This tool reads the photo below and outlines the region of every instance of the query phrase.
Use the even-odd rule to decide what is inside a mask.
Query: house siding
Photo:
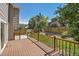
[[[19,25],[19,9],[18,8],[14,8],[14,17],[13,22],[14,30],[17,30]]]
[[[16,4],[6,3],[0,3],[0,54],[2,50],[3,51],[4,48],[7,42],[7,41],[12,40],[14,40],[14,30],[17,29],[19,22],[19,9],[14,6]],[[1,42],[2,43],[1,41],[2,39],[1,38],[1,32],[2,34],[1,29],[2,28],[1,25],[2,21],[4,24],[4,41],[3,39],[4,43],[4,46],[2,48],[1,44],[2,46]],[[16,9],[15,10],[15,8],[16,8]]]
[[[9,13],[8,14],[9,18],[8,16],[9,20],[8,18],[9,22],[9,31],[8,29],[9,33],[9,37],[8,35],[9,39],[10,40],[14,40],[14,30],[18,28],[19,20],[19,9],[14,7],[13,4],[9,4]]]
[[[4,45],[7,43],[8,39],[8,4],[4,3],[6,4],[3,3],[0,3],[0,53],[2,49],[1,48],[1,23],[4,23]]]
[[[13,18],[14,14],[13,16],[14,10],[13,12],[13,7],[10,3],[9,5],[9,9],[8,12],[9,10],[8,14],[9,18],[8,16],[9,26],[8,24],[9,27],[8,32],[9,30],[8,34],[9,40],[13,40],[14,37],[13,36],[14,31],[13,24]]]
[[[7,22],[8,22],[8,4],[4,3],[6,4],[2,3],[0,3],[0,18]]]

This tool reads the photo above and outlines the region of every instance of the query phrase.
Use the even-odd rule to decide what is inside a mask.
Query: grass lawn
[[[61,51],[63,49],[64,56],[65,54],[68,55],[69,55],[69,48],[70,50],[70,55],[73,55],[74,51],[74,44],[72,43],[70,44],[70,48],[69,46],[69,42],[66,43],[66,41],[63,41],[63,46],[62,44],[62,40],[59,39],[58,41],[58,38],[55,42],[56,42],[55,45],[58,50],[59,47]],[[54,47],[54,43],[53,37],[49,37],[45,35],[40,34],[39,37],[39,41],[43,43],[52,48]],[[75,55],[78,56],[79,56],[79,45],[76,44],[75,47]],[[32,33],[32,35],[31,36],[37,40],[38,40],[38,34],[36,33]],[[60,44],[59,43],[60,40]],[[65,51],[66,51],[66,52],[65,53]]]

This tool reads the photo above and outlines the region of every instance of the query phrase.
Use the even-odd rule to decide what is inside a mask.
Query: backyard
[[[27,56],[31,55],[32,57],[32,55],[36,56],[34,55],[40,56],[38,55],[45,56],[79,56],[79,4],[74,3],[60,4],[54,4],[50,3],[52,4],[47,3],[45,4],[41,3],[41,4],[39,3],[37,4],[15,4],[19,7],[21,7],[20,10],[21,8],[20,15],[21,16],[20,19],[21,19],[19,22],[19,17],[18,18],[17,24],[13,23],[12,25],[14,27],[11,27],[11,23],[7,26],[8,29],[8,26],[10,27],[9,30],[11,31],[10,33],[7,29],[7,34],[8,36],[8,32],[9,32],[9,36],[7,38],[10,37],[10,39],[6,41],[8,41],[7,45],[6,43],[6,48],[4,42],[6,40],[3,40],[6,35],[5,36],[3,32],[6,32],[2,30],[3,29],[4,29],[2,25],[1,28],[2,26],[1,30],[1,37],[2,41],[1,39],[2,46],[4,44],[5,49],[2,47],[4,50],[0,53],[3,53],[0,55],[27,55]],[[29,8],[24,8],[27,6]],[[42,12],[47,11],[44,13]],[[18,12],[18,17],[19,15],[19,14]],[[10,22],[12,21],[13,22],[12,19]],[[11,35],[12,33],[12,36],[10,36]],[[32,7],[29,7],[30,6]],[[22,9],[23,8],[25,9]],[[37,12],[38,11],[40,12]],[[50,11],[52,12],[49,12]],[[15,13],[16,15],[16,12]],[[24,24],[21,24],[22,23]],[[14,26],[15,25],[17,26]]]
[[[73,4],[67,4],[62,7],[57,8],[57,10],[55,10],[56,17],[55,15],[54,19],[53,17],[49,23],[48,20],[48,16],[46,16],[41,13],[38,14],[31,18],[30,19],[28,25],[28,29],[29,29],[31,30],[29,35],[33,38],[36,39],[36,40],[41,42],[54,49],[55,50],[57,50],[63,53],[61,54],[64,55],[69,56],[67,55],[72,56],[73,54],[73,56],[77,55],[75,56],[79,56],[79,21],[78,19],[79,15],[79,11],[78,13],[79,7],[78,9],[79,4],[74,3],[76,4],[71,3]],[[59,36],[59,37],[56,36],[60,35]]]
[[[30,36],[38,41],[39,38],[39,41],[45,44],[51,48],[55,48],[55,50],[60,50],[63,54],[64,55],[69,55],[74,56],[74,55],[78,56],[79,54],[79,45],[78,47],[79,43],[78,42],[70,41],[71,40],[66,40],[58,38],[55,39],[55,41],[54,41],[54,37],[49,36],[40,34],[38,39],[38,33],[31,32]]]

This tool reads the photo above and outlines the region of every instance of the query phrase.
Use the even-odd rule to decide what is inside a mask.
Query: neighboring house
[[[4,3],[0,3],[0,53],[3,51],[6,45],[9,40],[13,40],[14,38],[14,30],[17,29],[19,21],[19,8],[16,7],[15,4]]]
[[[50,26],[48,27],[63,27],[65,25],[62,23],[60,23],[58,18],[56,17],[54,18],[53,19],[52,17],[51,22],[50,21],[48,25]]]

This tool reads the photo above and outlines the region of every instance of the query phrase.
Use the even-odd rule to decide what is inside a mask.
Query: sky
[[[19,7],[20,10],[19,15],[19,19],[21,24],[27,24],[30,18],[40,13],[44,15],[44,16],[48,16],[49,21],[50,21],[52,17],[53,19],[56,15],[55,12],[57,8],[64,5],[65,4],[57,3],[17,3],[16,6]]]

